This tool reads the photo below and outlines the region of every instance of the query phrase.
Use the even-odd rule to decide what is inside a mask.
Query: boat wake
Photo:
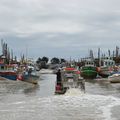
[[[0,116],[5,120],[9,118],[9,120],[20,120],[26,118],[28,118],[32,120],[60,120],[62,117],[62,120],[120,120],[119,112],[120,106],[120,99],[110,96],[96,95],[88,94],[81,93],[83,92],[78,89],[74,88],[72,88],[68,90],[65,95],[58,95],[46,97],[40,98],[42,97],[37,97],[30,99],[31,98],[27,98],[23,100],[22,99],[20,100],[21,97],[14,102],[6,102],[8,103],[1,102],[0,105],[1,106],[0,111]],[[12,94],[10,97],[13,98]]]
[[[82,95],[86,93],[85,92],[78,88],[71,88],[67,90],[65,94],[65,95],[70,96]]]

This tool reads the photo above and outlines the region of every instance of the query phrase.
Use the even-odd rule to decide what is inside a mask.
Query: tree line
[[[36,62],[37,65],[39,69],[44,68],[48,68],[49,67],[48,62],[49,60],[50,64],[61,64],[66,62],[67,61],[63,58],[60,58],[54,57],[51,59],[47,58],[49,57],[44,56],[41,58],[39,57]]]

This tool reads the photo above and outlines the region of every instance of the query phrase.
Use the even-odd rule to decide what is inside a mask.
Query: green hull
[[[92,67],[88,66],[89,67],[83,67],[81,71],[81,76],[85,79],[92,79],[96,78],[97,74],[96,67]]]

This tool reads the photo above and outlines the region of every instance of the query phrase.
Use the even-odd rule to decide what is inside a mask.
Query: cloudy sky
[[[36,58],[44,56],[52,57],[57,56],[55,57],[71,58],[69,57],[76,58],[84,57],[88,55],[88,50],[92,49],[96,55],[97,53],[97,49],[100,47],[104,53],[109,49],[113,50],[116,45],[120,46],[120,0],[0,0],[0,38],[7,42],[9,47],[13,49],[15,55],[19,56],[27,51],[28,56],[31,57]]]

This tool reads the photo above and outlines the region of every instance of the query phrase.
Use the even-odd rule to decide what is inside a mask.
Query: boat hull
[[[109,67],[100,67],[98,71],[98,75],[104,78],[108,78],[108,76],[110,76],[112,71],[109,70]]]
[[[14,72],[0,72],[0,76],[10,80],[17,80],[17,74]]]
[[[92,79],[96,78],[97,74],[96,67],[83,67],[81,71],[81,77],[83,77],[85,79]]]
[[[104,78],[109,78],[107,77],[111,74],[108,72],[103,71],[98,73],[99,75],[100,76]]]
[[[39,76],[33,75],[28,75],[24,76],[23,82],[24,81],[29,83],[38,84],[38,82]]]
[[[19,74],[17,79],[25,82],[36,84],[38,84],[38,82],[39,76],[35,75],[27,75]]]
[[[108,79],[110,82],[111,83],[120,83],[120,74],[118,75],[113,75],[108,78]]]

